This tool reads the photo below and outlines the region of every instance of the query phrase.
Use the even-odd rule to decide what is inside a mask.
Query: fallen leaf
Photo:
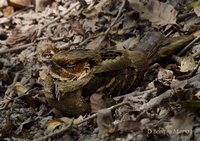
[[[196,14],[199,18],[200,14],[200,6],[198,6],[194,8],[195,15]]]
[[[200,91],[199,91],[195,94],[195,98],[196,96],[199,100],[200,98]]]
[[[30,88],[29,88],[25,86],[19,82],[17,82],[14,87],[15,94],[16,92],[18,96],[21,96],[25,94]]]
[[[7,17],[11,16],[14,12],[14,8],[12,6],[8,6],[6,7],[1,11],[3,11],[3,15],[6,17]]]
[[[180,69],[181,72],[188,72],[194,70],[196,67],[196,63],[193,56],[191,55],[193,54],[188,53],[187,55],[182,58]]]
[[[16,28],[11,31],[11,35],[7,38],[6,43],[11,46],[12,45],[19,43],[25,42],[26,43],[30,43],[30,42],[35,40],[36,36],[36,28],[34,26],[26,25],[28,26],[24,26]]]
[[[96,112],[101,109],[106,108],[105,102],[102,97],[103,97],[104,94],[101,94],[96,93],[92,94],[90,98],[90,102],[91,106],[90,106],[91,108],[91,112]]]
[[[59,119],[56,119],[48,121],[47,127],[47,131],[50,132],[54,131],[54,130],[63,124],[64,122]]]
[[[91,112],[98,112],[98,110],[108,107],[114,104],[114,100],[109,96],[102,93],[95,93],[90,96]]]
[[[84,35],[84,31],[79,21],[78,20],[70,19],[69,18],[68,22],[74,31],[75,30],[78,34],[83,35]]]
[[[152,22],[152,26],[157,28],[160,27],[171,24],[176,24],[176,18],[177,12],[172,5],[165,3],[160,2],[157,0],[148,0],[144,3],[143,3],[139,0],[129,0],[130,6],[135,10],[140,13],[140,15],[143,19],[147,19]]]

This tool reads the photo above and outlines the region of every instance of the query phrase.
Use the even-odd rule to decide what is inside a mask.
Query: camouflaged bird
[[[44,81],[45,96],[50,106],[56,109],[65,115],[72,116],[77,116],[86,113],[90,111],[90,104],[89,97],[94,93],[103,93],[107,95],[112,96],[122,95],[130,92],[134,90],[138,85],[142,79],[144,74],[147,70],[150,64],[155,61],[172,53],[177,50],[182,46],[186,44],[193,39],[193,36],[185,36],[170,43],[163,43],[164,36],[158,32],[153,32],[146,35],[137,46],[128,50],[99,50],[77,49],[59,52],[54,55],[51,60],[51,66],[48,75]],[[179,46],[174,47],[175,41]],[[166,45],[169,48],[166,52]]]

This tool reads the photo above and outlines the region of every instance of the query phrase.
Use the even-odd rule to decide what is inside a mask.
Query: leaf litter
[[[73,118],[64,117],[49,107],[44,97],[42,80],[47,76],[48,61],[57,51],[77,48],[98,49],[116,49],[120,50],[133,49],[140,42],[144,35],[150,31],[159,31],[169,38],[177,36],[181,37],[186,34],[192,34],[199,30],[199,1],[191,0],[187,2],[178,0],[172,1],[168,0],[164,2],[157,0],[128,0],[124,2],[123,0],[101,0],[97,1],[93,0],[81,0],[77,1],[57,0],[53,1],[45,6],[41,4],[45,0],[38,0],[36,5],[29,0],[25,1],[21,0],[10,2],[6,0],[0,1],[0,102],[0,139],[5,140],[46,140],[50,138],[54,140],[91,140],[159,140],[163,139],[168,140],[199,140],[200,136],[199,119],[199,92],[200,86],[199,82],[200,78],[198,65],[200,57],[199,52],[199,41],[197,37],[187,45],[183,46],[181,55],[172,54],[163,60],[159,61],[159,65],[152,65],[146,73],[144,79],[135,91],[123,96],[113,97],[119,103],[107,109],[106,103],[102,101],[103,95],[93,95],[90,100],[93,113]],[[161,52],[165,52],[165,45]],[[163,44],[169,44],[166,40]]]

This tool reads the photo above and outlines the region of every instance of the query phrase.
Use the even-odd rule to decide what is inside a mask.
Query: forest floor
[[[26,3],[22,1],[13,1],[0,0],[0,122],[0,140],[10,141],[11,140],[46,140],[50,139],[59,141],[63,140],[94,141],[98,140],[135,141],[190,141],[200,141],[200,71],[199,67],[200,63],[200,43],[199,39],[200,19],[200,0],[81,0],[59,0],[51,1],[40,0],[31,6],[31,0]],[[126,95],[114,97],[118,104],[112,106],[98,111],[97,113],[90,113],[73,118],[57,115],[46,101],[44,94],[43,80],[45,79],[48,61],[54,53],[56,51],[80,48],[96,50],[101,49],[109,49],[126,50],[138,44],[145,35],[151,31],[161,32],[164,35],[166,40],[178,37],[188,36],[193,35],[193,39],[184,44],[178,52],[170,55],[150,66],[143,79],[136,89],[136,90]],[[96,109],[100,109],[103,103],[99,102]],[[176,42],[172,40],[170,43]]]

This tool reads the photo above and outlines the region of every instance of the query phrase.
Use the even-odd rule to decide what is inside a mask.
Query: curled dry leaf
[[[48,121],[47,127],[47,131],[50,132],[55,131],[53,130],[57,129],[61,126],[65,124],[69,124],[74,120],[66,117],[61,117],[63,118],[55,119]]]
[[[25,93],[30,89],[19,82],[17,82],[14,87],[15,94],[16,92],[18,96],[21,96],[25,94]]]
[[[152,22],[152,26],[157,27],[163,26],[171,24],[176,24],[176,18],[177,12],[172,5],[165,3],[160,2],[157,0],[149,0],[144,3],[139,0],[128,0],[130,4],[131,7],[138,12],[139,12],[142,18],[150,20]]]

